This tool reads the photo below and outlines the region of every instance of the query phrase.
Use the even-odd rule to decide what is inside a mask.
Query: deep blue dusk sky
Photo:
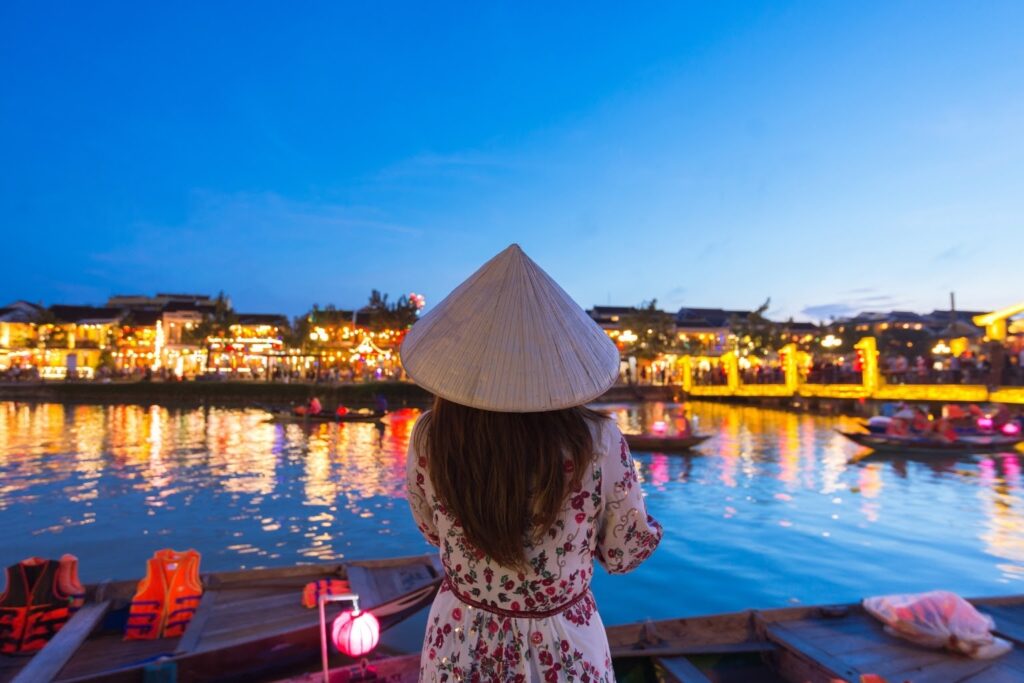
[[[817,319],[851,310],[944,307],[953,288],[962,308],[993,309],[1024,298],[1024,2],[919,2],[631,4],[419,3],[8,3],[0,7],[0,202],[4,250],[0,305],[18,297],[53,303],[102,303],[110,293],[226,290],[241,311],[300,313],[312,304],[361,305],[372,287],[397,295],[415,290],[435,302],[489,256],[516,240],[584,306],[658,299],[660,306],[754,307],[770,294],[775,315]]]

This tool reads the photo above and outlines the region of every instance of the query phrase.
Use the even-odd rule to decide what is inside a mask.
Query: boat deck
[[[1006,655],[995,659],[973,659],[941,650],[928,649],[887,634],[880,623],[857,605],[833,616],[822,614],[793,619],[779,618],[771,613],[757,614],[757,627],[767,642],[777,645],[776,665],[785,680],[829,681],[829,676],[856,682],[864,674],[876,674],[893,683],[908,681],[915,683],[998,683],[1024,680],[1024,652],[1019,649],[1021,642],[1018,637],[1024,634],[1024,599],[1010,599],[997,607],[975,601],[980,610],[996,617],[997,633],[1015,642],[1015,649]]]
[[[0,657],[0,683],[48,680],[62,681],[141,681],[144,677],[140,664],[148,665],[161,680],[206,681],[252,680],[253,670],[267,671],[292,666],[297,662],[318,660],[319,648],[319,611],[302,607],[300,599],[304,584],[319,578],[347,579],[352,591],[360,595],[361,607],[373,609],[385,628],[422,606],[438,583],[439,569],[433,556],[418,562],[383,561],[342,565],[308,565],[291,568],[220,573],[205,577],[206,588],[200,606],[182,637],[143,641],[123,641],[123,632],[134,582],[122,583],[109,603],[117,606],[109,611],[104,603],[95,623],[64,658],[58,638],[74,628],[72,620],[37,657]],[[344,605],[328,606],[331,612],[340,611]],[[174,656],[174,662],[160,661]]]

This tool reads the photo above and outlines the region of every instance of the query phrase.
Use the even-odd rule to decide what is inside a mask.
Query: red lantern
[[[360,657],[367,654],[375,648],[379,641],[380,629],[379,622],[373,614],[356,609],[343,611],[334,621],[332,631],[333,641],[339,651],[351,657]]]

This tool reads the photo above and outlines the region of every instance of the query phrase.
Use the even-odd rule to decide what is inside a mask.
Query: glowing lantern
[[[333,623],[332,634],[333,642],[340,652],[351,657],[360,657],[367,654],[375,648],[379,641],[380,629],[379,622],[373,614],[356,609],[343,611]]]
[[[979,429],[992,429],[993,425],[993,420],[989,417],[980,417],[977,422]]]
[[[658,420],[660,421],[655,421],[652,425],[652,431],[657,434],[664,434],[666,430],[666,422]]]
[[[1002,429],[1003,434],[1009,436],[1015,436],[1019,434],[1021,430],[1018,424],[1011,422],[1004,425]]]

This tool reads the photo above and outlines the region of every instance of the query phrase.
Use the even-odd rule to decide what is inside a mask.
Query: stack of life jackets
[[[0,654],[29,654],[40,650],[84,603],[84,590],[78,579],[78,559],[66,553],[59,561],[33,557],[6,568],[6,588],[0,599]]]
[[[139,583],[130,605],[125,640],[146,640],[181,637],[197,610],[203,591],[199,576],[200,554],[194,550],[179,552],[172,549],[157,550],[147,562],[146,575]]]

